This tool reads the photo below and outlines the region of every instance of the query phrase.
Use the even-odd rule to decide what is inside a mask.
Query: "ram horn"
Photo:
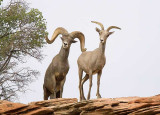
[[[85,37],[83,33],[79,31],[75,31],[70,34],[71,35],[73,39],[78,38],[80,42],[81,51],[84,52],[88,49],[85,48]]]
[[[104,30],[104,27],[102,23],[94,21],[90,21],[93,23],[97,23],[96,24],[100,25],[101,29]]]
[[[68,34],[68,31],[65,29],[61,27],[58,27],[54,32],[51,39],[49,40],[47,35],[45,38],[47,43],[49,44],[53,43],[59,34],[65,35],[63,34]]]
[[[108,31],[114,28],[115,29],[120,29],[121,31],[121,28],[115,26],[112,26],[108,27],[108,29],[106,31],[110,32]]]

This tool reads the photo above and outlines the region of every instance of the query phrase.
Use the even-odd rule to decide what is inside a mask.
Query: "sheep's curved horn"
[[[119,29],[121,30],[122,29],[116,26],[112,26],[108,27],[108,29],[106,31],[110,32],[108,31],[112,29],[112,28]]]
[[[104,27],[102,23],[94,21],[90,21],[93,23],[95,23],[101,26],[101,29],[104,30]]]
[[[48,38],[48,36],[45,37],[47,43],[49,44],[53,43],[55,39],[56,39],[59,34],[63,34],[61,35],[66,34],[68,34],[68,31],[65,29],[61,27],[58,27],[54,32],[50,41]]]
[[[71,35],[73,39],[78,38],[80,42],[80,43],[81,47],[80,45],[81,49],[82,53],[83,52],[87,50],[85,47],[85,37],[83,33],[79,31],[75,31],[70,34]]]

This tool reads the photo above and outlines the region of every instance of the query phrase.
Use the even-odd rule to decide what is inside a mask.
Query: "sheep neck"
[[[105,50],[106,42],[104,43],[100,43],[99,46],[100,51],[103,55],[105,52]]]
[[[62,48],[64,47],[62,45],[60,52],[59,53],[61,61],[66,61],[67,60],[69,55],[70,47],[66,49]]]

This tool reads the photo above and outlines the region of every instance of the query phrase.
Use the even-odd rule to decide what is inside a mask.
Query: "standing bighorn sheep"
[[[54,41],[60,33],[62,35],[61,40],[62,38],[62,46],[60,51],[53,59],[46,71],[45,75],[43,88],[44,92],[44,100],[47,100],[50,95],[50,97],[51,99],[56,98],[62,98],[63,88],[66,78],[66,76],[69,70],[69,65],[68,60],[69,52],[71,44],[76,42],[78,42],[73,39],[78,38],[80,40],[81,48],[81,52],[86,51],[85,47],[84,49],[85,43],[85,38],[83,34],[84,33],[78,32],[80,31],[75,31],[71,33],[68,33],[67,30],[61,27],[60,27],[55,30],[53,35],[52,36],[51,40],[48,39],[48,37],[46,37],[46,42],[50,44],[54,42]]]
[[[87,99],[90,99],[90,96],[92,84],[92,75],[97,73],[98,74],[97,79],[97,95],[96,93],[97,98],[101,98],[101,96],[99,92],[100,81],[101,73],[102,75],[102,70],[106,62],[105,53],[105,49],[106,41],[109,36],[115,32],[108,32],[113,28],[120,29],[120,28],[115,26],[111,26],[106,30],[104,30],[104,26],[100,23],[98,22],[92,21],[92,23],[95,23],[101,26],[101,30],[97,28],[96,27],[96,31],[99,33],[100,39],[100,41],[99,48],[98,48],[93,51],[87,51],[82,53],[79,57],[77,61],[79,70],[79,87],[80,97],[80,101],[82,100],[86,100],[84,96],[83,88],[83,84],[89,79],[89,90]],[[82,79],[83,70],[86,74],[85,77]]]

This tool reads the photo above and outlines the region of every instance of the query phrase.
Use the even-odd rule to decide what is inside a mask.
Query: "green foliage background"
[[[27,61],[23,58],[26,56],[30,56],[40,61],[43,59],[43,55],[41,53],[41,49],[45,44],[44,40],[44,36],[48,34],[46,30],[46,23],[41,12],[38,9],[30,8],[26,2],[22,0],[18,0],[13,2],[11,1],[8,5],[4,7],[0,6],[0,98],[3,99],[10,100],[15,97],[17,96],[17,91],[25,91],[26,86],[33,80],[38,73],[38,71],[30,69],[29,67],[21,68],[17,69],[19,63],[23,63]],[[3,80],[6,79],[8,80]]]

